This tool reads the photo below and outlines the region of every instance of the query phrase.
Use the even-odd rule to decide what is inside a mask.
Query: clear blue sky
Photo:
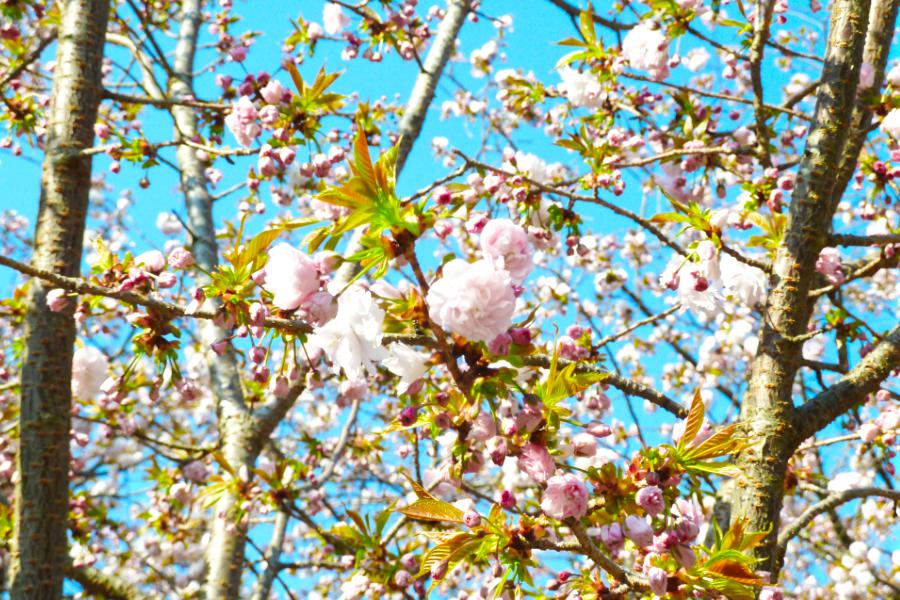
[[[552,72],[556,62],[566,51],[555,42],[574,33],[569,18],[560,11],[543,2],[503,2],[487,0],[482,8],[486,13],[497,16],[510,12],[515,16],[513,32],[506,38],[508,60],[504,66],[532,71],[543,82],[556,83],[559,77]],[[418,70],[414,63],[401,64],[393,58],[374,64],[360,59],[347,63],[340,59],[341,44],[323,42],[315,55],[300,68],[308,80],[324,64],[329,71],[346,70],[333,88],[344,95],[355,91],[363,98],[407,98]],[[281,42],[292,29],[291,19],[296,18],[298,5],[304,8],[304,17],[321,20],[321,1],[265,0],[261,1],[235,0],[235,10],[244,20],[234,31],[249,29],[262,32],[245,63],[249,71],[275,71],[281,59]],[[138,189],[137,182],[144,172],[123,162],[122,173],[106,178],[117,190],[111,193],[114,199],[121,188],[132,188],[135,203],[128,216],[136,251],[143,251],[150,245],[162,246],[165,240],[154,225],[158,212],[168,210],[183,212],[183,199],[177,192],[177,177],[169,168],[157,167],[148,174],[153,184],[148,190]],[[439,106],[453,88],[449,82],[444,82],[421,136],[400,181],[401,192],[412,192],[446,172],[432,157],[429,140],[438,135],[449,137],[452,146],[470,149],[480,142],[479,124],[464,128],[457,122],[446,123],[439,120]],[[7,151],[0,151],[0,181],[4,181],[4,193],[0,197],[0,210],[13,209],[33,220],[38,204],[41,153],[26,147],[23,157],[17,158]],[[549,143],[539,130],[528,136],[518,138],[521,149],[538,154],[547,160],[567,160],[565,152]],[[151,141],[171,140],[171,120],[164,112],[149,110],[143,117],[145,131]],[[475,25],[467,24],[462,35],[462,47],[467,54],[490,39],[495,30],[486,21]],[[226,178],[219,185],[220,190],[242,179],[253,159],[239,159],[236,167],[220,161],[216,166],[225,172]],[[622,233],[628,225],[623,219],[606,214],[584,214],[587,222],[604,223],[597,231]],[[788,80],[784,72],[768,64],[766,76],[772,102],[780,101],[780,87]],[[640,183],[631,177],[626,193],[617,202],[636,212],[641,205]],[[210,73],[197,79],[198,97],[212,98],[215,91]],[[240,192],[221,202],[216,211],[223,217],[232,216],[241,197]],[[455,75],[465,83],[480,86],[485,80],[472,80],[467,62],[453,66]],[[653,374],[671,355],[663,351],[645,358],[645,367]],[[0,274],[0,295],[7,296],[16,278],[4,269]],[[245,73],[239,65],[229,64],[219,71],[241,79]],[[95,172],[103,172],[109,164],[104,156],[95,160]],[[663,417],[640,415],[645,424],[658,424]],[[256,226],[261,227],[277,211],[272,207],[268,214],[258,219]],[[630,420],[620,408],[615,413],[626,422]],[[579,168],[579,161],[568,159],[569,164]],[[283,73],[279,77],[285,85],[290,82]],[[234,145],[234,140],[226,133],[226,143]],[[173,150],[166,150],[164,156],[173,156]],[[656,299],[654,306],[661,307],[663,303]],[[201,56],[197,64],[206,64]]]

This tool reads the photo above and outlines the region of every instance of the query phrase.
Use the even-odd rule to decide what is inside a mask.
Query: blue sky
[[[511,3],[488,0],[482,9],[494,17],[510,12],[515,15],[514,29],[506,38],[507,67],[522,67],[546,83],[556,83],[559,78],[552,72],[556,62],[566,51],[555,42],[574,33],[568,16],[546,3],[530,2],[526,11],[523,2]],[[389,59],[379,64],[358,60],[347,63],[340,59],[342,44],[324,42],[300,70],[309,80],[323,64],[330,71],[345,70],[333,89],[344,94],[356,92],[363,98],[375,99],[383,95],[392,101],[397,93],[402,100],[408,96],[417,72],[416,64]],[[320,21],[322,1],[265,0],[261,2],[235,0],[235,11],[244,19],[234,31],[254,30],[262,32],[245,64],[249,71],[274,71],[280,62],[282,41],[292,29],[290,20],[297,17],[299,5],[305,17]],[[123,163],[122,174],[109,176],[107,181],[118,189],[131,188],[135,202],[128,215],[138,252],[153,246],[161,247],[165,240],[153,224],[159,211],[175,210],[183,214],[183,201],[177,190],[177,177],[169,168],[159,166],[148,173],[153,185],[145,191],[136,185],[144,172]],[[429,143],[434,136],[447,136],[453,146],[468,150],[479,143],[479,124],[461,128],[458,122],[440,122],[438,113],[440,104],[452,91],[452,84],[445,81],[440,85],[438,97],[399,183],[400,193],[411,193],[447,172],[432,156]],[[41,154],[27,147],[23,157],[15,157],[7,151],[0,151],[0,176],[6,192],[0,198],[0,210],[16,210],[33,220],[38,204]],[[522,150],[538,154],[548,160],[564,160],[576,168],[580,162],[567,159],[565,151],[551,145],[539,130],[517,139]],[[171,119],[164,112],[149,110],[143,115],[144,129],[151,142],[172,139]],[[461,48],[468,54],[493,36],[494,29],[488,22],[464,25]],[[589,226],[602,223],[596,230],[623,233],[628,222],[609,214],[588,212],[584,216]],[[230,166],[222,160],[216,165],[225,172],[225,179],[217,187],[221,190],[242,179],[251,161],[238,159],[238,166]],[[772,103],[780,101],[782,85],[788,80],[786,74],[769,63],[765,73]],[[629,175],[627,191],[617,202],[637,212],[642,202],[640,181]],[[214,98],[213,74],[199,76],[196,83],[198,97]],[[241,197],[239,192],[218,203],[217,215],[231,218]],[[464,82],[479,87],[486,81],[471,79],[468,63],[459,63],[452,67],[455,75]],[[671,356],[667,351],[646,358],[644,365],[652,374]],[[7,296],[16,277],[4,269],[0,274],[0,294]],[[232,63],[218,70],[240,80],[244,74],[242,67]],[[671,419],[658,413],[652,416],[640,415],[645,425],[653,426]],[[95,172],[103,171],[109,166],[106,157],[99,157],[95,162]],[[276,212],[270,203],[270,212],[256,220],[255,226],[260,227]],[[615,414],[629,422],[620,404]],[[289,79],[282,73],[278,79],[288,85]],[[681,53],[686,53],[688,40],[684,38]],[[227,132],[225,143],[234,145],[234,141]],[[663,305],[659,298],[652,305],[660,309]],[[174,156],[173,150],[165,150],[164,156]],[[201,54],[197,64],[206,64]],[[640,414],[641,402],[635,401]]]

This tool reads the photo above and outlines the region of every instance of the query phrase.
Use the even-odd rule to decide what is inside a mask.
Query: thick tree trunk
[[[820,251],[825,246],[836,204],[834,175],[846,146],[854,109],[869,12],[869,0],[836,0],[832,6],[832,17],[822,84],[818,95],[814,122],[799,170],[797,185],[792,198],[789,221],[783,240],[776,252],[757,353],[752,366],[749,388],[742,405],[741,415],[745,435],[760,442],[741,454],[736,462],[744,472],[736,482],[731,520],[745,519],[750,530],[770,532],[756,553],[762,560],[758,568],[771,572],[773,581],[777,579],[780,568],[775,550],[783,498],[784,480],[789,459],[800,442],[792,391],[802,353],[802,342],[794,339],[806,331],[812,308],[808,293],[815,278],[815,264]]]
[[[16,490],[14,547],[11,568],[11,598],[16,599],[61,599],[64,574],[68,563],[67,538],[69,469],[70,465],[71,377],[73,347],[76,331],[71,309],[55,313],[46,306],[47,285],[36,279],[30,283],[25,324],[25,352],[21,376],[20,447],[17,459],[18,480]],[[102,92],[101,65],[109,6],[108,0],[69,0],[63,4],[42,174],[41,193],[32,265],[71,277],[79,273],[91,178],[91,158],[78,152],[93,145],[93,129]]]

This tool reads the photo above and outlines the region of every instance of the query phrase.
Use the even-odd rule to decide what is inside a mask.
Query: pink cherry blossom
[[[638,547],[643,548],[649,546],[653,541],[653,530],[644,518],[633,515],[628,515],[625,520],[623,530],[626,536],[635,543]]]
[[[269,250],[265,271],[265,278],[263,286],[267,291],[273,294],[273,305],[283,310],[295,310],[320,287],[320,278],[314,262],[310,257],[286,243],[280,243]]]
[[[188,268],[194,264],[194,259],[192,253],[183,247],[179,246],[170,251],[167,259],[169,266],[175,269],[184,269]]]
[[[469,433],[470,438],[480,442],[485,442],[489,439],[494,437],[497,433],[496,426],[493,418],[489,413],[481,411],[472,424]]]
[[[93,346],[84,346],[75,350],[72,361],[72,393],[74,397],[85,400],[93,399],[100,391],[106,379],[109,366],[108,360],[102,352]]]
[[[636,503],[640,506],[652,516],[660,514],[665,508],[665,502],[662,491],[658,486],[647,486],[639,490],[636,495]]]
[[[647,572],[648,581],[652,592],[659,596],[664,596],[667,592],[668,575],[665,570],[658,567],[651,567]]]
[[[249,147],[253,141],[261,132],[260,128],[256,121],[258,113],[250,98],[246,96],[242,96],[239,101],[233,104],[231,112],[225,118],[225,123],[237,140],[239,144],[245,147]]]
[[[337,34],[350,24],[350,20],[339,5],[329,2],[323,7],[323,27],[325,32],[330,35]]]
[[[827,247],[821,250],[816,262],[816,271],[825,276],[831,283],[839,284],[844,282],[845,278],[842,267],[840,253],[837,248]]]
[[[267,103],[271,105],[277,105],[282,103],[286,90],[277,79],[272,79],[260,90],[260,94]]]
[[[541,508],[545,514],[555,519],[562,520],[570,517],[581,518],[586,514],[588,503],[588,490],[583,481],[573,474],[555,475],[549,478],[541,500]]]
[[[521,450],[518,460],[518,467],[536,482],[542,483],[548,480],[553,474],[556,468],[553,459],[545,447],[534,443],[527,443]]]
[[[69,305],[70,301],[65,290],[57,288],[49,291],[46,296],[46,303],[49,309],[54,312],[59,312],[65,309]]]
[[[632,68],[639,71],[647,71],[653,79],[662,80],[668,75],[668,41],[661,29],[654,27],[647,21],[643,21],[629,31],[622,43],[622,56],[627,59]]]
[[[522,227],[507,219],[493,219],[486,224],[481,232],[480,239],[480,247],[485,258],[491,261],[498,270],[504,270],[509,273],[511,281],[515,284],[521,284],[534,268],[532,253],[527,234]]]
[[[515,298],[508,276],[502,271],[498,272],[490,262],[482,260],[471,263],[456,259],[444,265],[442,277],[431,285],[426,298],[431,319],[440,326],[474,341],[489,342],[510,327],[515,308]]]

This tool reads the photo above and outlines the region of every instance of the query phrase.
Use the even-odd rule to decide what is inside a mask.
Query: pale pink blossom
[[[469,432],[469,438],[473,439],[480,442],[485,442],[497,435],[497,430],[493,417],[489,413],[482,411],[478,415],[473,422]]]
[[[399,393],[405,393],[411,385],[425,375],[428,370],[429,353],[420,351],[401,343],[392,343],[388,348],[389,355],[383,362],[385,367],[400,378]]]
[[[265,271],[264,289],[273,294],[273,304],[283,310],[295,310],[320,287],[320,277],[313,260],[305,254],[286,243],[280,243],[269,250]]]
[[[544,513],[552,518],[560,520],[572,517],[581,518],[586,514],[588,503],[588,490],[583,481],[573,474],[564,474],[550,477],[546,482],[547,486],[543,493],[541,507]]]
[[[388,356],[387,352],[381,345],[383,324],[385,313],[378,305],[370,293],[358,286],[353,286],[342,293],[338,299],[338,308],[336,316],[323,326],[316,328],[308,342],[312,347],[322,349],[333,365],[335,373],[342,370],[350,380],[363,380],[367,371],[374,373],[377,364]]]
[[[106,379],[109,366],[106,356],[96,348],[89,345],[75,350],[72,360],[72,378],[71,385],[73,397],[85,400],[93,399],[100,391]]]
[[[624,545],[625,535],[622,526],[618,523],[611,523],[613,524],[599,527],[599,537],[604,544],[612,553],[616,553]]]
[[[900,65],[896,65],[886,74],[886,81],[895,87],[900,87]]]
[[[832,284],[839,284],[844,282],[845,278],[842,268],[840,254],[837,248],[829,247],[825,247],[820,252],[815,265],[816,271],[825,276]]]
[[[664,596],[667,592],[668,575],[664,569],[655,566],[649,568],[647,573],[649,586],[653,593],[659,596]]]
[[[250,98],[246,96],[242,96],[237,102],[233,104],[231,112],[225,118],[225,123],[237,140],[239,144],[245,147],[249,147],[253,141],[261,132],[259,125],[256,121],[258,113]]]
[[[895,139],[900,139],[900,109],[893,109],[885,116],[881,123],[880,127],[883,132]]]
[[[586,457],[591,457],[595,455],[597,451],[597,440],[595,436],[587,432],[583,432],[574,436],[572,440],[572,448],[575,456]]]
[[[761,600],[783,600],[784,597],[781,589],[776,587],[766,586],[760,591],[758,599]]]
[[[668,75],[668,40],[661,29],[653,27],[649,22],[643,21],[629,31],[622,44],[622,56],[626,58],[633,69],[648,72],[653,79],[662,80]]]
[[[431,319],[440,326],[474,341],[489,342],[510,327],[515,310],[515,297],[507,273],[497,270],[485,259],[470,264],[458,258],[444,265],[442,278],[432,284],[426,298]]]
[[[565,95],[567,99],[573,106],[595,108],[601,106],[603,101],[602,90],[598,77],[589,71],[585,72],[579,72],[567,66],[559,69],[559,74],[563,81],[558,86],[559,91]]]
[[[277,105],[282,102],[285,94],[285,89],[277,79],[271,79],[260,91],[261,95],[266,102],[271,105]]]
[[[329,2],[323,7],[323,27],[325,32],[330,35],[334,35],[340,32],[350,24],[350,19],[343,11],[340,5]]]
[[[864,90],[870,88],[874,83],[875,72],[873,66],[867,62],[863,62],[860,67],[859,80],[859,89]]]
[[[653,530],[644,518],[633,515],[626,516],[623,528],[625,535],[635,543],[638,547],[643,548],[649,546],[653,541]]]
[[[504,270],[509,273],[511,281],[515,284],[521,284],[534,268],[531,249],[526,232],[522,227],[507,219],[493,219],[486,224],[481,232],[480,239],[480,245],[483,255],[499,270]]]
[[[660,514],[665,508],[665,502],[662,491],[658,486],[647,486],[639,490],[636,495],[636,502],[641,507],[649,514],[653,516]]]
[[[553,474],[556,468],[553,460],[546,448],[541,445],[530,442],[521,448],[521,452],[518,458],[518,467],[530,477],[538,483],[542,483],[548,480]]]
[[[858,428],[857,432],[861,440],[866,443],[871,443],[875,441],[881,433],[881,429],[877,424],[871,423],[864,423]]]
[[[154,273],[159,273],[164,269],[167,263],[165,256],[158,250],[151,250],[138,255],[135,259],[135,264],[143,267],[148,271]]]
[[[65,290],[57,288],[49,291],[46,296],[46,304],[49,309],[54,312],[59,312],[65,309],[69,304],[69,299]]]
[[[179,246],[170,251],[167,261],[168,260],[168,265],[175,269],[186,269],[194,264],[194,259],[192,253],[183,247]]]

